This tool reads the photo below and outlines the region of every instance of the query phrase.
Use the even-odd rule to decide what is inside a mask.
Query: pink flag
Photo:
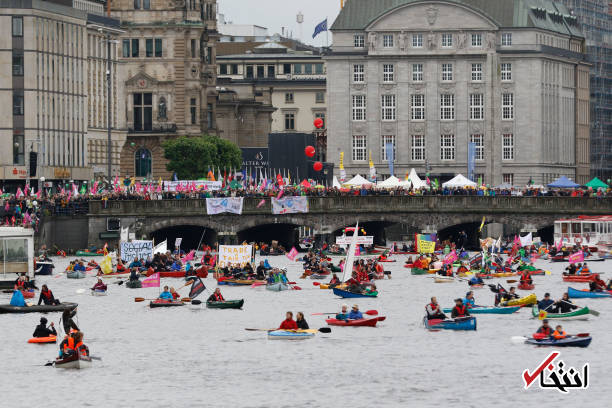
[[[572,264],[578,262],[583,262],[584,260],[584,255],[583,251],[579,251],[575,253],[570,255],[569,255],[568,259],[570,264]]]
[[[557,244],[556,249],[558,250],[556,251],[560,251],[562,246],[562,237]]]
[[[265,199],[263,199],[258,203],[257,208],[261,208],[265,203]]]
[[[93,190],[93,194],[96,194],[97,192],[98,181],[96,181],[95,183],[94,181]]]
[[[192,250],[181,260],[184,262],[185,262],[193,260],[195,255],[195,251],[193,250]]]
[[[276,198],[279,199],[283,196],[284,192],[284,189],[281,188],[279,193],[278,194]]]
[[[451,264],[458,259],[455,249],[445,256],[445,257],[443,261],[444,265]]]
[[[7,201],[5,205],[5,210],[7,213],[10,209],[10,207],[8,201]]]
[[[155,287],[160,287],[160,273],[156,273],[142,281],[142,288]]]
[[[297,249],[294,247],[292,247],[292,248],[288,254],[286,255],[289,260],[294,261],[298,253]]]
[[[114,181],[113,180],[113,185],[115,185],[119,184],[119,179],[118,175],[116,175]]]
[[[20,187],[18,187],[16,194],[16,198],[19,199],[23,194],[23,193]]]
[[[360,256],[361,252],[360,247],[361,246],[357,245],[355,251],[355,256]]]

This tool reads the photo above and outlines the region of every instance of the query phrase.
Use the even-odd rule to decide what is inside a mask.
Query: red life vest
[[[219,293],[220,294],[214,293],[215,300],[219,302],[224,300],[223,296]]]
[[[453,308],[457,311],[457,315],[460,316],[465,316],[467,310],[465,305],[460,305],[462,306],[456,306]]]
[[[439,305],[431,303],[426,306],[432,307],[431,308],[431,309],[434,313],[439,307]]]
[[[552,333],[552,328],[550,327],[547,328],[541,327],[539,331],[538,332],[546,336],[550,336]]]
[[[24,288],[25,286],[25,281],[19,280],[17,280],[16,287],[19,288]]]

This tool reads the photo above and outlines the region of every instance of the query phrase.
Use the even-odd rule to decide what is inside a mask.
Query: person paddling
[[[599,274],[595,274],[594,279],[595,280],[589,283],[589,288],[591,292],[601,292],[605,290],[606,290],[606,283],[600,278]]]
[[[44,317],[43,316],[40,320],[40,324],[36,326],[35,330],[32,336],[38,338],[42,337],[57,336],[57,333],[53,322],[51,322],[50,327],[51,328],[47,328],[47,324],[48,320]]]
[[[171,301],[173,300],[173,296],[171,292],[169,291],[168,286],[164,286],[164,291],[159,295],[159,299],[168,300],[166,301]]]
[[[308,330],[309,328],[309,326],[304,317],[304,315],[302,312],[298,312],[296,316],[296,323],[298,328],[302,330]]]
[[[561,325],[557,325],[554,332],[553,331],[552,337],[557,340],[559,340],[563,339],[567,337],[567,333],[564,331],[562,326]]]
[[[359,310],[359,308],[357,304],[353,305],[351,312],[348,314],[347,319],[350,320],[356,320],[363,319],[363,315]]]
[[[43,284],[41,288],[41,292],[39,297],[38,304],[39,305],[44,302],[45,305],[56,305],[60,304],[59,300],[55,299],[53,294],[51,290],[49,290],[46,284]]]
[[[476,306],[475,304],[475,300],[473,291],[470,291],[466,293],[466,297],[462,300],[463,304],[469,309],[470,309]]]
[[[431,301],[426,307],[427,318],[428,320],[437,319],[446,319],[447,317],[442,311],[439,306],[436,297],[431,297]]]
[[[286,312],[286,318],[281,324],[279,327],[279,330],[297,330],[298,328],[297,324],[296,323],[293,319],[293,314],[291,311],[287,311],[289,312]]]
[[[568,293],[564,293],[561,300],[556,301],[554,304],[555,305],[554,309],[554,313],[560,313],[558,314],[568,313],[578,308],[569,298],[569,297]]]
[[[468,309],[463,303],[463,301],[460,297],[455,300],[455,306],[452,310],[451,315],[452,318],[460,318],[470,316]]]
[[[98,280],[96,284],[90,289],[93,291],[105,291],[107,290],[107,286],[99,277]]]
[[[541,337],[548,337],[552,336],[553,331],[552,327],[549,326],[549,322],[547,318],[542,321],[542,326],[535,332]],[[538,336],[533,336],[536,337]]]
[[[550,293],[545,293],[544,298],[537,303],[538,305],[539,310],[547,310],[551,307],[550,306],[554,304],[554,302],[550,297]]]
[[[75,323],[73,319],[77,312],[77,311],[76,307],[75,309],[71,311],[69,310],[65,310],[62,314],[62,319],[64,331],[67,334],[71,332],[71,330],[78,331],[80,331],[78,327]]]
[[[225,300],[221,293],[220,289],[218,288],[215,289],[215,290],[207,300],[209,302],[224,302]]]
[[[348,318],[348,305],[344,304],[343,304],[341,308],[341,312],[336,315],[336,320],[347,320]]]

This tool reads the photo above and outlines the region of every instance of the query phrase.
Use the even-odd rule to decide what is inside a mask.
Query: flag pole
[[[329,47],[329,35],[328,16],[326,16],[326,48]]]

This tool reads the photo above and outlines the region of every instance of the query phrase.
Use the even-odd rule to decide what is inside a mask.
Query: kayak
[[[379,321],[379,317],[372,318],[365,318],[354,320],[344,320],[330,319],[326,319],[326,324],[333,326],[339,326],[370,327],[375,327],[378,321]]]
[[[343,298],[376,298],[378,294],[378,292],[376,291],[369,294],[356,293],[336,288],[333,288],[333,293],[337,296],[339,296]]]
[[[334,289],[328,284],[320,284],[319,287],[321,289],[326,289],[324,290],[330,289]],[[346,289],[347,285],[345,284],[341,284],[336,286],[334,286],[340,289]]]
[[[435,277],[434,280],[435,283],[450,283],[454,282],[454,278],[450,277]]]
[[[80,369],[87,368],[91,367],[92,361],[90,357],[86,356],[82,356],[78,353],[75,353],[63,359],[55,359],[55,368],[76,369]]]
[[[316,330],[309,329],[311,330],[276,330],[268,332],[268,339],[279,340],[300,340],[315,337]]]
[[[282,291],[290,289],[288,288],[290,287],[286,284],[282,282],[275,282],[277,283],[268,284],[266,285],[266,289],[272,291]]]
[[[584,307],[567,313],[546,313],[546,319],[569,320],[588,320],[590,315],[590,311],[588,307]],[[532,314],[534,318],[538,318],[540,313],[538,306],[534,305],[532,308]]]
[[[260,284],[264,284],[268,283],[264,280],[248,280],[228,279],[224,279],[222,280],[218,280],[218,285],[240,286],[250,286],[256,283]]]
[[[104,256],[104,253],[100,252],[101,253],[96,252],[92,252],[83,250],[80,250],[76,251],[76,256]]]
[[[71,271],[66,273],[66,277],[70,279],[80,279],[85,278],[85,272],[81,271]]]
[[[500,306],[504,307],[507,306],[527,306],[535,304],[537,302],[537,298],[536,294],[531,294],[522,298],[516,299],[515,299],[500,303]]]
[[[568,336],[567,338],[561,339],[549,339],[551,338],[541,340],[532,338],[527,338],[525,341],[526,344],[538,345],[539,346],[562,347],[586,347],[590,344],[592,340],[591,336],[582,337],[572,336]]]
[[[423,320],[426,329],[436,329],[459,330],[476,330],[477,326],[476,317],[472,317],[462,318],[454,320],[450,320],[434,319],[429,320],[425,316]]]
[[[521,306],[511,306],[509,307],[474,307],[469,309],[469,314],[511,314],[521,309]],[[453,308],[446,308],[442,310],[445,313],[451,313]]]
[[[428,269],[414,268],[415,267],[411,268],[411,274],[414,275],[423,275],[428,274]]]
[[[377,262],[395,262],[398,260],[390,260],[386,259],[388,260],[377,260]]]
[[[107,274],[100,274],[96,277],[105,278],[122,277],[130,275],[130,271],[127,271],[123,272],[114,272]]]
[[[570,298],[608,298],[612,297],[612,291],[596,292],[591,292],[588,290],[581,290],[575,289],[569,286],[567,292]]]
[[[54,267],[54,264],[50,261],[37,261],[35,265],[35,275],[52,275]]]
[[[58,312],[62,312],[65,310],[71,310],[75,309],[79,305],[76,303],[64,303],[57,305],[43,305],[21,306],[13,306],[8,304],[0,305],[0,314],[7,313],[37,313]]]
[[[182,278],[186,277],[186,271],[159,271],[160,278]],[[208,270],[204,269],[205,270],[200,270],[195,274],[190,274],[187,276],[196,276],[200,278],[206,278],[208,275]],[[156,273],[156,272],[147,271],[146,274],[147,277],[152,275]]]
[[[216,309],[241,309],[244,303],[244,299],[239,299],[241,300],[228,300],[219,302],[215,301],[208,301],[206,302],[206,306],[207,308]]]
[[[162,299],[156,299],[158,300],[151,301],[149,305],[151,309],[152,308],[165,307],[169,307],[184,306],[184,303],[181,301],[170,301]]]
[[[596,274],[587,274],[583,275],[564,275],[561,279],[565,282],[572,282],[587,283],[593,281],[595,281],[595,278]]]
[[[27,343],[41,344],[52,343],[56,343],[57,337],[55,336],[50,336],[46,337],[38,337],[30,338]]]
[[[519,283],[517,286],[518,289],[521,290],[532,290],[536,287],[535,286],[534,284],[527,284]]]
[[[107,290],[92,290],[91,292],[92,296],[106,296],[107,294]]]
[[[141,288],[142,286],[142,285],[141,281],[137,280],[133,280],[135,281],[127,281],[125,285],[126,285],[127,288],[135,289],[133,288]]]

